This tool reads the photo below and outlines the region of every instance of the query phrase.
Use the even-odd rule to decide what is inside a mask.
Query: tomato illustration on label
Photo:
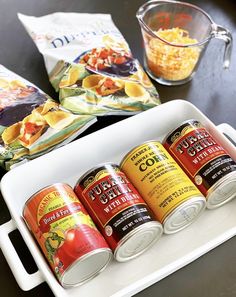
[[[110,254],[110,250],[105,240],[95,226],[92,220],[70,186],[63,184],[57,184],[43,189],[30,198],[26,204],[23,215],[28,225],[34,234],[44,253],[52,269],[55,273],[60,282],[63,282],[63,277],[73,264],[80,260],[84,256],[99,249],[106,249]]]

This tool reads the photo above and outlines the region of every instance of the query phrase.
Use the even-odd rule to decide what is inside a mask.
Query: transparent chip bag
[[[50,81],[54,87],[59,93],[59,99],[62,105],[67,109],[79,114],[107,115],[111,114],[116,115],[125,115],[134,114],[153,107],[161,103],[157,91],[137,60],[133,58],[128,45],[124,38],[113,22],[110,15],[106,14],[64,13],[54,13],[46,16],[38,17],[28,16],[17,14],[20,20],[34,41],[44,58]]]
[[[96,117],[89,115],[77,115],[65,109],[57,102],[53,100],[34,85],[0,64],[0,166],[8,170],[18,165],[41,155],[58,147],[66,144],[71,141],[96,121]]]

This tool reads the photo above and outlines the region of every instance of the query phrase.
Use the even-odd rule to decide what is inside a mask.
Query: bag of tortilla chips
[[[18,14],[19,18],[37,46],[40,52],[43,54],[50,81],[54,87],[59,93],[59,99],[62,105],[67,109],[79,114],[108,115],[108,114],[121,115],[134,114],[153,107],[160,104],[158,93],[137,60],[133,58],[128,45],[108,14],[64,13],[55,13],[41,17],[35,17]]]
[[[76,115],[61,107],[61,105],[54,101],[31,83],[0,65],[0,166],[8,170],[15,166],[34,158],[71,141],[97,120],[94,116],[86,115]]]

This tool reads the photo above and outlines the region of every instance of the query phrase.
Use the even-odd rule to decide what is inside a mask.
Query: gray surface
[[[69,11],[111,13],[116,24],[127,40],[135,56],[142,62],[141,36],[135,14],[137,9],[145,1],[137,0],[43,0],[0,0],[0,36],[1,40],[0,53],[0,63],[34,83],[50,95],[58,98],[48,80],[42,57],[16,17],[16,13],[20,12],[31,15],[39,16],[58,11]],[[194,104],[201,110],[216,124],[226,122],[236,128],[235,104],[236,96],[236,57],[234,48],[233,53],[231,68],[225,72],[222,68],[223,57],[223,41],[213,40],[207,50],[196,75],[191,83],[177,87],[166,87],[155,84],[163,102],[179,98],[185,99]],[[236,296],[236,240],[233,238],[197,260],[137,295],[138,296],[179,297],[229,297]],[[235,38],[236,31],[236,1],[218,0],[216,1],[188,1],[200,6],[208,12],[216,22],[229,28]],[[11,297],[16,296],[53,296],[47,285],[43,284],[28,292],[23,292],[18,286],[0,250],[0,276],[1,296]],[[31,273],[37,269],[19,233],[16,231],[10,236],[27,270]],[[100,119],[87,133],[113,123],[125,117],[110,117]],[[10,215],[2,198],[0,198],[0,225],[10,219]],[[5,174],[2,169],[1,174]]]

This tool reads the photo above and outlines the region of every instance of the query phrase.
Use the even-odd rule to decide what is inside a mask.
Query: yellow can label
[[[163,222],[165,219],[174,209],[185,201],[195,196],[203,196],[200,192],[165,149],[161,143],[155,141],[142,144],[131,151],[123,160],[121,164],[121,168],[125,173],[133,184],[137,189],[156,216],[159,221]]]

